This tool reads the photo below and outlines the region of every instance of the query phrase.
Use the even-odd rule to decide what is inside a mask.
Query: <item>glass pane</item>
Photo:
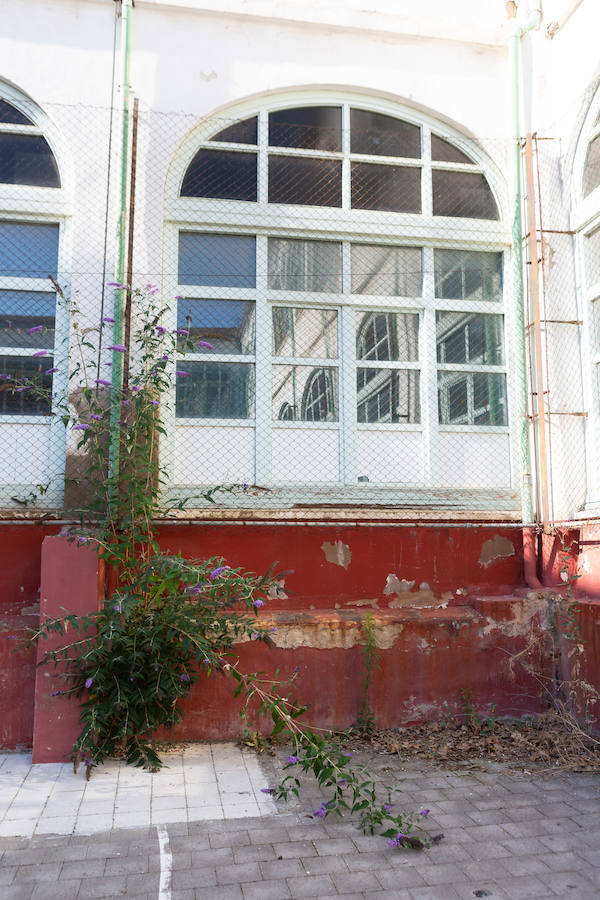
[[[182,299],[177,302],[177,328],[189,331],[189,336],[196,344],[196,352],[235,354],[253,354],[255,341],[255,304],[250,302],[223,300]],[[212,348],[203,346],[196,341],[208,342]],[[182,344],[187,340],[182,335]]]
[[[415,371],[366,368],[357,368],[357,418],[359,423],[390,423],[419,424],[420,418],[419,373]]]
[[[594,352],[597,353],[600,351],[600,298],[592,303],[592,317],[593,339],[593,344]]]
[[[207,150],[203,149],[196,153],[185,174],[181,190],[181,197],[201,197],[250,201],[257,201],[257,157],[255,153],[240,153],[232,151]]]
[[[253,288],[256,282],[256,239],[252,236],[228,235],[209,233],[179,232],[178,283],[222,287]]]
[[[269,155],[269,202],[301,205],[335,207],[341,207],[342,202],[341,187],[341,161],[322,159],[309,159],[294,157]]]
[[[436,319],[437,362],[449,364],[458,363],[465,364],[504,365],[503,326],[503,316],[462,313],[449,313],[437,311]]]
[[[600,184],[600,134],[590,142],[586,158],[583,181],[583,196],[586,197]]]
[[[414,361],[418,360],[418,338],[419,318],[418,314],[398,313],[370,312],[365,314],[357,314],[356,337],[357,358],[368,360]]]
[[[451,372],[438,372],[438,400],[440,424],[488,425],[507,426],[506,376],[502,374]]]
[[[409,168],[387,165],[381,165],[366,163],[352,163],[351,203],[353,208],[417,213],[421,212],[421,170],[417,168]]]
[[[338,374],[336,368],[315,368],[308,366],[293,366],[273,365],[272,417],[276,420],[299,421],[338,421]]]
[[[394,247],[359,244],[353,244],[351,250],[351,260],[352,276],[351,293],[387,296],[420,297],[422,293],[422,253],[421,248]]]
[[[283,357],[338,358],[338,342],[337,311],[332,309],[312,309],[281,307],[273,307],[273,355]]]
[[[325,241],[310,241],[270,238],[268,244],[268,287],[273,290],[303,291],[310,292],[342,292],[341,266],[341,243]]]
[[[410,158],[421,158],[421,136],[420,127],[389,116],[364,110],[351,109],[351,153],[391,156]]]
[[[435,250],[434,256],[435,278],[435,294],[437,298],[448,299],[482,301],[502,301],[502,253],[454,250]]]
[[[600,228],[584,238],[584,250],[586,277],[588,287],[595,284],[600,281]]]
[[[51,293],[0,290],[0,347],[39,348],[53,348],[55,337],[55,295]]]
[[[20,134],[0,133],[0,183],[60,188],[60,179],[57,165],[49,145],[44,137],[27,134]]]
[[[176,416],[180,418],[201,418],[248,419],[254,417],[254,365],[242,363],[222,363],[181,360],[178,364],[187,375],[177,377],[176,392]]]
[[[292,108],[269,113],[269,146],[290,147],[337,152],[341,151],[341,108],[337,107],[316,107]]]
[[[35,125],[29,118],[5,100],[0,99],[0,123],[6,124],[27,125]]]
[[[28,378],[35,386],[49,392],[52,387],[52,375],[45,372],[53,367],[53,360],[51,356],[42,359],[23,356],[0,356],[0,375],[9,375],[13,379],[20,383]],[[35,387],[19,392],[13,392],[5,380],[0,379],[0,415],[49,415],[51,411],[51,403],[47,397],[39,397]]]
[[[0,222],[0,276],[24,277],[45,279],[50,275],[57,278],[58,260],[59,225],[26,224],[7,222]]]
[[[438,216],[445,216],[497,220],[499,217],[497,205],[484,175],[478,173],[437,170],[432,171],[433,187],[433,215]]]
[[[256,145],[257,141],[257,126],[258,120],[257,116],[235,123],[224,128],[210,139],[212,141],[218,141],[232,143],[239,143]]]
[[[472,159],[447,140],[432,134],[431,139],[431,145],[432,159],[435,161],[441,161],[461,163],[473,163]]]

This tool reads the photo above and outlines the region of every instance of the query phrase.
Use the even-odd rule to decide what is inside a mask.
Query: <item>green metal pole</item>
[[[121,0],[122,111],[121,130],[119,213],[117,227],[117,250],[115,270],[115,281],[121,285],[125,276],[127,228],[127,195],[129,155],[130,43],[131,16],[132,0]],[[123,381],[123,353],[113,349],[112,360],[112,382],[110,420],[109,470],[111,481],[111,504],[115,502],[118,496],[120,433],[121,394]],[[123,327],[124,291],[116,288],[114,292],[113,307],[113,346],[121,346],[123,341]]]

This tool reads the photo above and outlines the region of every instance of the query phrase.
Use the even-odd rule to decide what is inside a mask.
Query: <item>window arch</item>
[[[178,448],[177,427],[203,426],[203,438],[222,448],[226,428],[236,429],[237,451],[227,446],[227,473],[237,466],[243,477],[284,492],[290,484],[337,483],[342,491],[359,484],[411,485],[420,488],[449,485],[508,488],[519,480],[510,465],[503,287],[504,252],[512,237],[502,218],[502,180],[479,146],[433,118],[384,100],[348,93],[340,97],[316,90],[298,100],[293,94],[260,102],[245,101],[231,116],[208,119],[184,141],[166,182],[166,258],[180,317],[186,303],[215,303],[225,330],[230,303],[248,303],[255,326],[243,352],[219,344],[218,353],[197,349],[203,365],[225,372],[238,365],[245,373],[245,385],[255,385],[255,403],[244,418],[224,405],[213,422],[178,403],[174,414],[173,468],[185,472]],[[438,357],[442,329],[437,312],[471,314],[471,329],[485,328],[497,337],[498,353]],[[443,418],[436,396],[457,373],[477,384],[481,402],[466,419]],[[483,432],[500,465],[483,470],[476,448]],[[501,415],[483,415],[484,399],[491,394]],[[185,380],[188,394],[205,390],[194,378]],[[451,462],[457,447],[465,460],[460,472]]]

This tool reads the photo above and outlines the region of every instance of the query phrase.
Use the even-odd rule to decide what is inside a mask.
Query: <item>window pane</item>
[[[600,281],[600,228],[584,238],[584,250],[586,277],[588,287],[595,284]]]
[[[178,284],[188,284],[225,287],[254,288],[256,281],[256,239],[252,236],[228,235],[209,233],[179,232]]]
[[[586,158],[583,181],[583,196],[586,197],[600,184],[600,134],[590,142]]]
[[[336,368],[313,368],[309,366],[292,366],[274,365],[273,372],[272,416],[275,420],[280,419],[291,421],[338,421],[338,374]]]
[[[15,184],[56,188],[60,187],[60,179],[57,164],[45,137],[27,134],[20,134],[0,133],[0,183]]]
[[[0,123],[6,124],[27,125],[32,125],[34,124],[29,118],[5,100],[0,99]]]
[[[366,368],[357,368],[357,417],[359,423],[391,423],[418,424],[420,419],[419,373],[415,371]]]
[[[55,337],[55,295],[51,293],[0,290],[0,347],[39,348],[53,348]],[[37,329],[42,326],[41,331],[36,330],[31,334],[30,329]]]
[[[290,147],[337,152],[341,150],[341,107],[304,107],[277,111],[269,114],[269,146]]]
[[[433,187],[433,215],[438,216],[445,216],[497,220],[499,217],[497,205],[484,175],[478,173],[437,170],[432,171]]]
[[[280,307],[273,307],[273,355],[283,357],[337,358],[338,351],[337,311],[332,309],[311,309]]]
[[[46,279],[49,275],[57,278],[59,229],[59,225],[26,224],[6,222],[0,222],[0,276],[25,277]]]
[[[49,392],[52,387],[52,375],[45,375],[46,371],[53,367],[53,360],[51,356],[42,359],[23,356],[0,356],[0,375],[10,375],[16,382],[22,382],[28,378],[35,386]],[[51,411],[50,399],[38,397],[35,387],[21,392],[13,392],[6,381],[3,378],[0,382],[0,415],[49,415]]]
[[[341,207],[342,202],[341,189],[341,162],[336,160],[316,159],[269,155],[269,202],[300,205],[335,207]]]
[[[232,151],[206,150],[202,149],[196,153],[185,174],[181,190],[181,197],[201,197],[250,201],[257,201],[257,157],[255,153],[240,153]]]
[[[435,250],[434,260],[435,274],[435,294],[437,298],[448,299],[482,301],[502,301],[502,253],[453,250]]]
[[[257,141],[257,124],[258,120],[255,115],[254,117],[235,123],[226,127],[220,131],[209,140],[214,141],[218,141],[232,143],[239,143],[256,145]]]
[[[472,159],[447,140],[432,134],[431,139],[431,145],[432,159],[435,161],[441,161],[463,163],[473,163]]]
[[[593,340],[593,344],[594,352],[597,353],[600,351],[600,298],[592,303],[592,318]]]
[[[451,372],[438,372],[438,390],[439,420],[440,424],[488,425],[507,426],[506,376],[502,374]]]
[[[398,313],[370,312],[365,314],[357,314],[356,338],[357,354],[358,359],[375,360],[404,361],[416,361],[418,357],[418,338],[419,316],[415,314]]]
[[[254,365],[239,363],[194,362],[183,360],[180,364],[185,372],[189,373],[187,377],[178,377],[176,389],[176,416],[180,418],[205,418],[248,419],[254,417]]]
[[[353,244],[351,250],[352,284],[352,293],[388,296],[419,297],[422,293],[422,252],[420,248],[392,247],[361,244]]]
[[[504,364],[503,330],[503,316],[460,313],[449,313],[437,311],[436,318],[437,359],[441,363],[447,363],[500,365]]]
[[[213,352],[229,354],[253,354],[255,341],[254,303],[240,301],[218,300],[184,299],[177,302],[177,328],[188,330],[190,338],[195,342],[200,341],[211,343],[212,349],[196,344],[196,351],[209,353]],[[187,339],[183,336],[182,343]]]
[[[277,290],[316,292],[341,292],[342,287],[341,268],[341,243],[325,241],[308,241],[270,238],[268,244],[268,285],[270,289]]]
[[[352,207],[356,209],[369,209],[385,211],[412,212],[417,213],[421,212],[421,172],[419,168],[409,168],[387,165],[381,165],[366,163],[352,163],[351,171],[352,175],[351,196]]]
[[[421,136],[420,127],[389,116],[364,110],[351,109],[351,153],[404,157],[408,158],[421,158]]]

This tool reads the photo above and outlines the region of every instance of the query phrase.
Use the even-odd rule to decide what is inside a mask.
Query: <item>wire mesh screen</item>
[[[75,347],[94,367],[93,390],[110,394],[114,353],[114,275],[120,248],[128,247],[122,275],[136,290],[131,311],[131,343],[148,297],[160,296],[160,327],[179,336],[177,358],[169,360],[171,386],[160,399],[160,460],[164,470],[163,502],[206,507],[206,491],[224,507],[280,509],[325,506],[452,509],[500,520],[521,515],[523,485],[532,482],[539,516],[544,495],[550,518],[576,514],[589,499],[584,392],[596,392],[593,347],[599,330],[591,301],[585,349],[576,243],[583,240],[589,273],[600,272],[598,232],[577,239],[569,232],[558,142],[538,142],[533,151],[540,310],[535,318],[532,279],[527,277],[525,331],[519,331],[510,196],[504,177],[512,150],[510,142],[469,141],[432,126],[342,104],[270,111],[264,107],[238,121],[140,110],[122,173],[119,135],[120,115],[108,109],[50,108],[51,128],[32,106],[3,102],[0,117],[0,507],[70,510],[80,504],[87,460],[72,426],[67,427],[51,396],[77,394]],[[518,343],[527,345],[527,371],[519,365]],[[536,399],[542,372],[543,417]],[[82,347],[72,340],[75,326],[85,337]],[[127,361],[135,374],[136,354]]]

